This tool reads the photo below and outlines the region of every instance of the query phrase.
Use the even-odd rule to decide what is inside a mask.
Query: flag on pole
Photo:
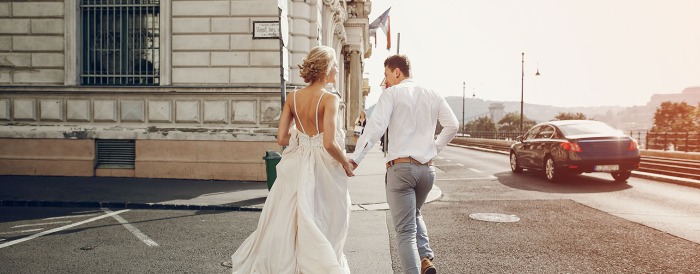
[[[390,22],[390,18],[389,14],[391,7],[390,7],[369,25],[370,35],[374,36],[375,44],[375,48],[377,43],[376,40],[376,32],[380,27],[385,34],[387,38],[387,50],[391,49],[391,43]]]

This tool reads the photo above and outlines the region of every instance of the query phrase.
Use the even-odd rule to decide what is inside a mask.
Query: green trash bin
[[[268,150],[263,158],[264,159],[266,164],[267,184],[268,190],[270,190],[276,179],[277,174],[276,173],[276,165],[280,162],[281,158],[281,154],[276,151],[270,150]]]

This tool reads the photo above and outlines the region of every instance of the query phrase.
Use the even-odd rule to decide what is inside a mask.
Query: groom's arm
[[[368,151],[376,144],[387,129],[393,109],[393,104],[391,96],[389,94],[389,90],[382,92],[371,116],[368,120],[364,131],[357,141],[354,154],[350,157],[355,167],[362,161]]]

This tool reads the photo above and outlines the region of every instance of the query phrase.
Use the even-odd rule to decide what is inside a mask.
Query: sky
[[[372,0],[371,22],[390,7],[391,49],[386,50],[386,37],[380,29],[377,33],[377,42],[365,64],[365,78],[369,78],[371,90],[366,102],[368,107],[375,104],[381,92],[380,84],[383,77],[383,60],[397,52],[407,55],[411,62],[411,74],[415,81],[446,96],[463,96],[491,101],[521,101],[521,78],[524,78],[523,97],[524,103],[571,107],[617,106],[645,106],[653,94],[680,93],[685,87],[700,86],[700,0],[443,0],[431,1],[409,0]],[[521,66],[524,52],[524,70]]]

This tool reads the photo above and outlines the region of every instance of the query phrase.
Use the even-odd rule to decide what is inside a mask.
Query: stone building
[[[368,37],[368,15],[371,9],[371,0],[62,0],[13,1],[0,1],[0,174],[76,176],[100,176],[251,180],[265,180],[265,150],[282,150],[276,143],[276,129],[284,93],[304,85],[297,66],[313,46],[326,45],[335,48],[339,57],[339,79],[334,89],[340,93],[346,130],[352,130],[352,123],[363,106],[363,62],[371,53]]]

